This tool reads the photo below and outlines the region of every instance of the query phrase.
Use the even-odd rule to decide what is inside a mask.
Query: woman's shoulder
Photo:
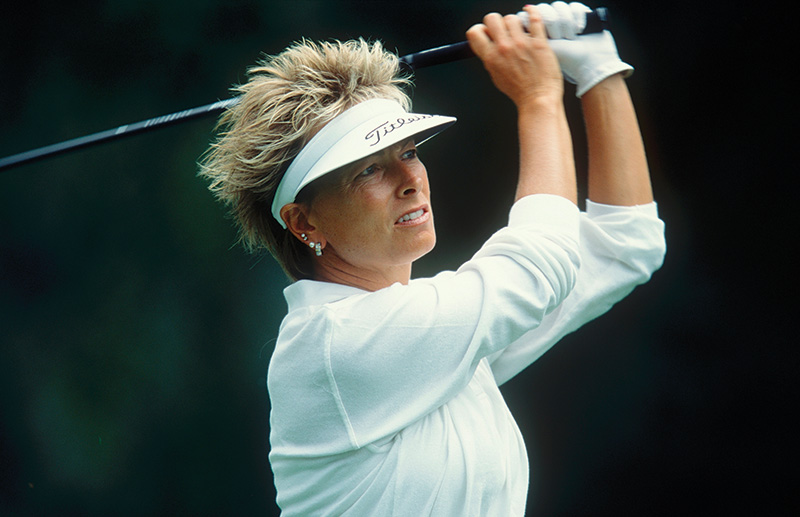
[[[288,307],[289,313],[299,309],[313,307],[320,307],[343,300],[350,297],[368,294],[368,292],[358,288],[342,284],[304,279],[295,282],[284,289],[284,294]]]

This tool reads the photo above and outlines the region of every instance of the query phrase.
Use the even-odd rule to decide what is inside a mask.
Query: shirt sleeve
[[[608,311],[612,306],[630,293],[635,287],[648,281],[654,272],[662,265],[666,251],[663,222],[658,216],[656,203],[630,207],[604,205],[587,201],[587,209],[581,218],[581,267],[575,287],[563,303],[554,311],[546,316],[540,326],[526,333],[502,351],[494,353],[489,359],[498,385],[504,383],[516,375],[542,355],[564,336]]]
[[[285,381],[306,392],[295,392],[296,399],[307,401],[324,436],[315,433],[314,453],[332,453],[359,447],[395,433],[447,402],[467,386],[480,360],[508,345],[536,326],[567,297],[576,282],[579,266],[579,211],[571,202],[557,196],[535,195],[520,199],[510,211],[509,226],[495,233],[472,259],[457,270],[405,285],[397,284],[375,292],[354,295],[293,318],[290,312],[281,333],[296,333],[293,339],[298,342],[316,342],[316,346],[295,347],[297,357],[282,356],[285,372],[277,366],[270,374],[276,387]],[[302,361],[315,378],[297,382],[302,372],[289,366]],[[329,425],[335,416],[340,426]]]

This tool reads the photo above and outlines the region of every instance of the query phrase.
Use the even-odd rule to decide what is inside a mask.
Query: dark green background
[[[666,220],[669,252],[663,269],[607,315],[569,337],[503,389],[527,441],[532,471],[528,510],[532,515],[667,515],[703,512],[780,514],[797,502],[795,487],[781,474],[794,438],[789,425],[797,406],[793,375],[798,354],[787,321],[795,285],[789,258],[796,235],[790,178],[796,171],[781,124],[790,111],[785,63],[772,60],[782,52],[780,22],[759,8],[727,2],[657,4],[630,0],[598,3],[611,9],[620,53],[638,69],[629,82],[641,119],[662,217]],[[196,162],[211,140],[214,120],[204,119],[0,172],[0,515],[277,515],[268,461],[268,401],[265,386],[266,368],[285,305],[281,292],[288,282],[270,257],[251,257],[235,246],[235,230],[196,175]],[[48,2],[31,0],[4,10],[0,24],[0,157],[228,97],[229,85],[245,80],[244,70],[263,53],[276,53],[298,38],[380,38],[400,55],[461,40],[465,30],[489,11],[514,12],[521,6],[509,1],[342,2],[233,0]],[[472,60],[420,71],[414,93],[415,110],[455,115],[460,123],[421,149],[431,177],[439,238],[438,248],[415,268],[415,277],[458,266],[504,221],[513,193],[516,153],[514,107],[492,87],[479,62]],[[585,170],[584,137],[573,89],[566,93],[579,168]]]

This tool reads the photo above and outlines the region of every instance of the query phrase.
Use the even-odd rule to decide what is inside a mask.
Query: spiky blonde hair
[[[248,70],[249,81],[232,89],[241,99],[220,117],[217,127],[221,132],[201,159],[199,175],[210,180],[209,189],[228,207],[239,229],[239,240],[249,252],[267,248],[291,279],[309,278],[312,272],[310,250],[276,222],[271,213],[271,205],[279,183],[290,163],[316,132],[338,115],[358,103],[375,98],[383,98],[397,101],[410,112],[410,99],[403,89],[411,84],[409,78],[401,73],[398,57],[384,49],[380,42],[370,42],[361,39],[342,42],[314,42],[302,40],[275,56],[267,56]],[[301,192],[298,196],[297,202],[312,202]]]

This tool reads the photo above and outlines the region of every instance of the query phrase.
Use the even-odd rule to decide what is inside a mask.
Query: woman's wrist
[[[606,78],[585,92],[581,99],[582,103],[597,101],[604,96],[615,93],[615,91],[626,90],[627,86],[622,73],[617,73]]]
[[[550,114],[555,115],[562,113],[564,110],[563,95],[563,88],[555,88],[551,89],[533,92],[515,102],[519,115],[522,116],[528,115],[541,116]]]

